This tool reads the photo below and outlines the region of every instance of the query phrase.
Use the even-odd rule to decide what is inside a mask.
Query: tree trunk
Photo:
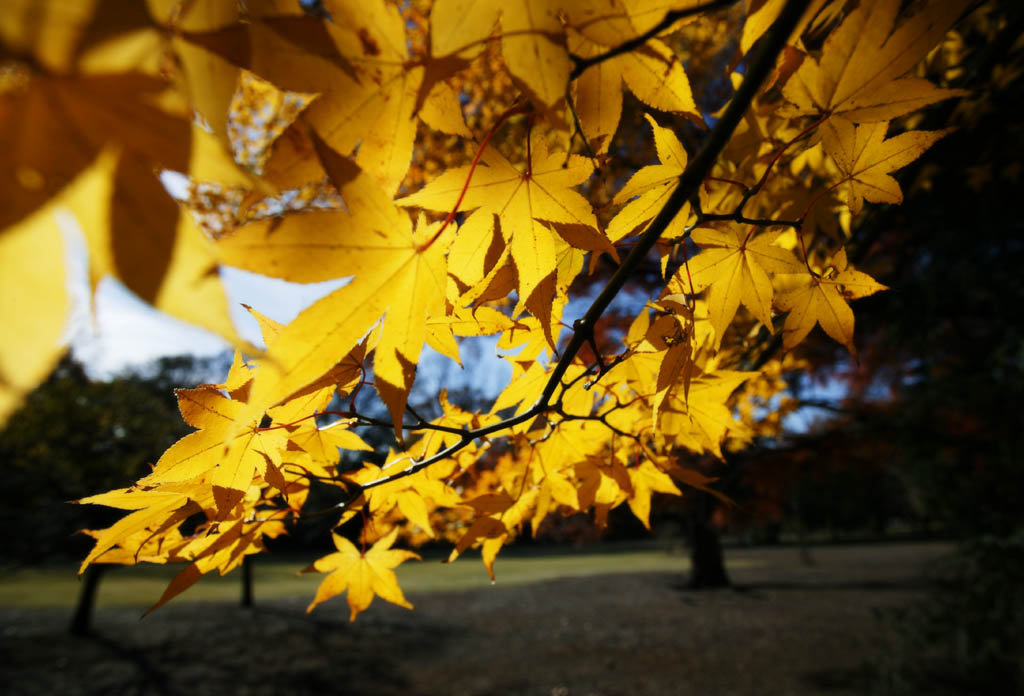
[[[71,634],[77,636],[85,636],[90,634],[92,630],[91,625],[94,606],[100,581],[108,566],[100,564],[93,564],[88,566],[85,572],[76,606],[69,629]]]
[[[252,561],[252,556],[245,556],[242,562],[242,585],[241,606],[245,608],[251,608],[253,605],[253,590]]]
[[[715,502],[711,495],[701,491],[697,491],[692,494],[693,504],[689,516],[689,532],[691,551],[691,572],[687,587],[694,589],[727,587],[731,584],[725,568],[723,554],[718,532],[711,523]]]

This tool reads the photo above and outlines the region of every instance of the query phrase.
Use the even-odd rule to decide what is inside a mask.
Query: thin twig
[[[662,33],[674,24],[684,18],[734,5],[738,0],[714,0],[706,4],[668,12],[662,20],[646,32],[603,53],[586,58],[574,55],[569,55],[574,65],[569,77],[569,81],[575,80],[588,68],[637,49],[645,44],[651,39]]]
[[[698,215],[695,226],[699,226],[701,223],[715,221],[733,221],[741,224],[764,227],[779,226],[784,226],[799,229],[802,224],[802,220],[781,220],[758,218],[750,218],[734,212],[735,213],[703,213]]]

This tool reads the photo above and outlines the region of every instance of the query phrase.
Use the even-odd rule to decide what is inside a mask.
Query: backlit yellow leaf
[[[397,536],[397,528],[374,543],[365,553],[361,553],[351,542],[339,535],[334,534],[334,542],[338,551],[321,558],[302,572],[330,572],[319,587],[315,597],[307,609],[307,613],[321,603],[347,590],[347,600],[351,611],[350,620],[354,621],[359,613],[369,607],[375,595],[391,603],[411,609],[412,605],[406,600],[398,585],[393,569],[406,560],[421,558],[411,551],[390,549]]]
[[[68,312],[67,281],[64,259],[65,249],[54,206],[46,206],[10,228],[0,232],[0,323],[4,328],[4,336],[0,346],[0,425],[21,405],[23,397],[49,374],[65,349],[62,342]]]
[[[643,167],[635,173],[613,199],[613,203],[627,203],[608,225],[608,237],[613,241],[618,241],[627,236],[640,233],[649,222],[655,217],[675,188],[687,162],[686,152],[672,131],[659,125],[650,115],[644,115],[653,130],[656,147],[661,164]],[[690,206],[688,202],[663,233],[663,237],[669,239],[681,236],[690,216]]]
[[[805,273],[796,287],[780,294],[777,301],[780,308],[790,312],[785,321],[783,337],[784,347],[788,350],[800,343],[817,323],[832,338],[845,346],[855,357],[857,353],[853,342],[854,316],[846,300],[867,296],[886,288],[863,273],[848,265],[845,250],[841,250],[833,259],[833,272],[824,277],[815,277]]]
[[[772,329],[771,310],[773,294],[769,273],[797,273],[802,265],[791,251],[772,245],[782,230],[756,234],[753,228],[732,224],[722,229],[697,228],[690,237],[702,248],[701,253],[689,260],[687,266],[678,271],[670,286],[677,292],[688,292],[690,278],[697,293],[708,288],[708,302],[709,318],[715,330],[716,345],[720,343],[740,304],[746,306],[763,325]]]
[[[887,121],[937,101],[962,94],[959,90],[940,89],[923,79],[903,76],[931,50],[968,4],[967,0],[934,0],[893,29],[901,4],[898,0],[864,0],[846,18],[825,43],[820,61],[808,57],[784,86],[784,95],[796,107],[792,114],[837,115],[859,123]]]
[[[843,176],[843,187],[851,214],[859,213],[865,199],[872,202],[897,204],[903,201],[902,192],[897,182],[889,173],[905,166],[916,159],[936,141],[947,135],[949,131],[912,131],[884,139],[889,123],[883,122],[856,126],[844,119],[832,118],[823,125],[823,141],[826,152],[832,157]]]
[[[583,157],[571,156],[566,164],[565,153],[549,153],[542,139],[534,137],[530,161],[516,167],[495,150],[488,148],[482,157],[485,165],[476,168],[461,205],[462,210],[481,209],[476,215],[491,213],[499,217],[501,233],[510,247],[518,275],[520,306],[524,305],[545,278],[556,270],[555,231],[546,223],[563,223],[582,226],[597,233],[597,221],[590,205],[573,187],[587,180],[593,171],[593,164]],[[449,213],[469,179],[469,166],[449,170],[419,191],[398,201],[399,205],[414,206]],[[479,250],[485,242],[488,219],[483,216],[473,234],[483,236],[474,246]]]

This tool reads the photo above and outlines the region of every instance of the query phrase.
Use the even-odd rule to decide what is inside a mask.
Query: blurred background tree
[[[885,472],[885,485],[874,494],[877,508],[957,540],[957,552],[933,571],[933,590],[920,602],[890,617],[898,634],[877,684],[882,693],[950,693],[1003,694],[1024,692],[1024,473],[1021,468],[1024,431],[1024,327],[1019,309],[1024,303],[1024,223],[1017,208],[1024,174],[1024,126],[1019,117],[1019,104],[1024,103],[1024,8],[1020,3],[989,3],[976,10],[932,57],[932,69],[941,70],[949,57],[963,58],[950,81],[972,91],[964,101],[929,111],[915,127],[958,129],[909,170],[906,203],[899,207],[882,206],[868,213],[854,241],[861,256],[886,262],[867,269],[893,290],[868,299],[857,309],[860,360],[821,374],[845,384],[845,396],[826,411],[832,415],[799,440],[804,453],[834,469],[864,475],[871,470]],[[840,486],[824,514],[841,515],[844,496]],[[820,365],[830,364],[832,347],[821,344]],[[805,476],[790,490],[799,494],[810,482]]]
[[[117,519],[116,511],[66,504],[102,489],[125,487],[144,474],[163,450],[190,431],[178,412],[173,388],[209,381],[214,374],[226,369],[215,360],[181,356],[160,359],[132,373],[125,373],[108,380],[93,380],[73,357],[65,357],[47,381],[36,390],[0,433],[0,477],[4,482],[0,496],[0,521],[5,531],[0,552],[6,563],[38,562],[81,557],[92,541],[74,533],[77,529],[107,526]]]

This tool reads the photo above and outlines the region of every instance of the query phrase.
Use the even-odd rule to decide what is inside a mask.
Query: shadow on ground
[[[225,604],[182,604],[140,620],[140,609],[106,609],[99,613],[93,635],[77,638],[65,635],[66,614],[50,610],[32,612],[32,616],[6,617],[8,628],[0,642],[4,665],[2,672],[5,694],[160,694],[169,696],[211,694],[415,693],[398,665],[403,660],[429,659],[425,652],[438,649],[446,639],[446,629],[439,625],[426,625],[388,611],[389,616],[368,616],[356,626],[344,621],[340,614],[307,617],[300,602],[281,602],[248,610]]]
[[[347,622],[347,605],[339,598],[305,615],[306,599],[276,601],[248,610],[229,604],[172,604],[139,621],[141,609],[101,609],[91,638],[72,638],[66,634],[68,615],[62,611],[12,609],[0,611],[0,683],[5,694],[147,694],[201,696],[207,694],[370,694],[435,695],[536,694],[566,696],[650,695],[863,694],[870,678],[865,666],[877,653],[885,628],[873,618],[875,610],[907,600],[919,590],[913,582],[924,560],[936,553],[877,547],[817,555],[814,567],[798,564],[796,549],[763,554],[732,574],[739,590],[680,592],[680,575],[669,573],[626,574],[571,578],[509,588],[497,586],[460,592],[409,595],[417,610],[410,612],[378,601],[353,624]]]

